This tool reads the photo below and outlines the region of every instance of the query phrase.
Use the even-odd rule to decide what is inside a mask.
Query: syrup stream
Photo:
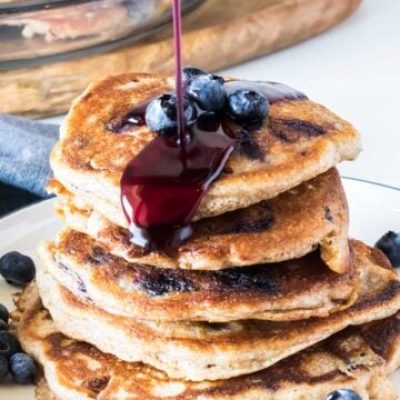
[[[149,250],[158,250],[173,255],[181,243],[192,235],[190,223],[210,185],[219,177],[233,149],[234,140],[225,132],[221,118],[212,113],[200,115],[194,126],[186,127],[184,115],[184,90],[182,69],[180,0],[172,0],[173,15],[176,81],[177,115],[178,129],[175,135],[159,135],[140,152],[127,166],[121,178],[121,201],[124,212],[130,226],[131,242]],[[145,102],[125,116],[115,129],[122,131],[130,126],[139,126],[145,124],[145,114],[148,102]]]
[[[182,36],[181,9],[180,0],[172,0],[173,18],[174,49],[175,57],[175,80],[177,104],[177,115],[178,131],[181,147],[185,147],[187,137],[186,134],[184,112],[184,83],[182,77],[182,47],[181,40]]]
[[[190,223],[211,184],[220,176],[234,147],[236,131],[243,131],[250,136],[257,127],[247,128],[234,123],[226,116],[210,112],[200,112],[197,120],[192,126],[186,126],[184,115],[184,98],[185,94],[182,70],[180,0],[172,0],[174,23],[174,40],[176,71],[177,124],[178,128],[176,134],[159,134],[134,158],[129,162],[123,173],[121,180],[121,203],[130,228],[132,243],[150,250],[159,250],[174,256],[180,244],[192,235]],[[294,100],[305,98],[303,94],[284,85],[271,83],[231,81],[224,84],[228,93],[243,87],[261,91],[271,102]],[[118,122],[110,124],[110,129],[116,133],[129,133],[132,128],[145,125],[145,115],[150,99],[135,108]]]

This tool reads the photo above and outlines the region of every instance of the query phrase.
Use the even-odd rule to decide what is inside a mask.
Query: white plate
[[[351,235],[372,245],[383,233],[389,230],[400,231],[400,190],[362,181],[353,180],[344,178],[344,184],[348,197],[351,213]],[[53,213],[53,200],[49,200],[23,209],[0,220],[0,256],[9,251],[16,250],[29,255],[37,261],[35,249],[39,240],[52,238],[62,225]],[[8,385],[2,385],[0,389],[0,399],[9,400],[34,400],[33,388]],[[0,285],[0,303],[4,303],[11,307],[11,295],[14,290],[2,281]],[[393,378],[400,396],[400,373],[396,373]]]

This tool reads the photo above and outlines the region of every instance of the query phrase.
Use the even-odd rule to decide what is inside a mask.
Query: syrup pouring
[[[183,79],[181,44],[181,17],[179,0],[172,0],[174,33],[176,102],[175,118],[177,123],[174,134],[160,134],[151,142],[127,165],[121,180],[121,203],[130,227],[131,242],[149,250],[157,250],[173,255],[181,243],[189,238],[192,232],[190,223],[203,198],[211,185],[221,174],[234,148],[235,140],[231,125],[236,124],[225,113],[200,110],[197,106],[198,115],[194,123],[188,124],[185,120],[185,83]],[[284,85],[272,83],[232,81],[224,84],[227,98],[233,92],[244,89],[257,91],[270,103],[278,101],[306,98],[303,94]],[[132,110],[124,119],[119,127],[134,126],[143,126],[146,122],[146,110],[152,99]]]

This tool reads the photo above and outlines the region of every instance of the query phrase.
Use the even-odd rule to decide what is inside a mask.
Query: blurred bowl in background
[[[51,61],[63,60],[88,54],[92,52],[102,52],[111,50],[142,38],[168,23],[171,19],[170,0],[28,0],[0,0],[0,68],[4,70],[41,64]],[[182,0],[182,8],[185,13],[201,2],[201,0]]]
[[[8,113],[37,118],[64,113],[69,109],[72,100],[81,94],[89,83],[113,74],[120,74],[128,71],[145,72],[172,73],[174,69],[174,59],[172,39],[170,0],[52,0],[23,0],[7,2],[0,0],[0,113]],[[181,0],[184,12],[194,9],[186,14],[183,23],[183,52],[185,64],[198,66],[212,71],[228,67],[302,41],[333,27],[353,13],[363,0],[208,0]]]

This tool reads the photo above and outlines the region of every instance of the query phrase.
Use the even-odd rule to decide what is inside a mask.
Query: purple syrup
[[[191,139],[185,143],[179,142],[176,135],[159,135],[151,142],[127,165],[121,180],[121,200],[124,212],[130,226],[131,242],[151,250],[159,250],[172,255],[181,243],[191,236],[190,223],[200,203],[210,186],[221,173],[233,149],[235,132],[244,129],[249,136],[253,133],[247,128],[241,127],[227,117],[212,113],[202,113],[192,127],[185,127],[185,136]],[[297,100],[307,98],[300,92],[281,84],[247,82],[247,88],[261,91],[272,102]],[[113,129],[116,133],[124,133],[141,126],[145,126],[145,111],[151,99],[137,107],[124,117]],[[227,82],[227,91],[242,87],[242,81]],[[254,130],[260,126],[256,124]]]
[[[226,134],[219,119],[213,114],[201,115],[192,127],[185,126],[184,111],[184,91],[182,75],[181,46],[181,17],[179,0],[172,0],[174,23],[174,41],[176,64],[176,85],[178,132],[174,135],[159,135],[150,143],[127,165],[121,180],[121,200],[123,209],[130,226],[133,243],[150,250],[157,249],[170,254],[174,253],[180,243],[190,237],[192,231],[190,225],[191,220],[209,187],[222,171],[233,149],[234,140]],[[127,115],[119,124],[119,129],[131,126],[141,126],[145,124],[145,113],[148,102],[145,102]]]
[[[108,128],[112,131],[116,133],[121,134],[129,133],[132,127],[138,127],[146,125],[145,114],[146,114],[146,110],[151,100],[147,100],[136,107],[132,110],[125,116],[121,119],[117,119],[113,120],[108,124]]]
[[[252,134],[248,127],[243,127],[223,116],[212,113],[202,113],[194,126],[184,128],[184,136],[190,140],[177,141],[178,135],[159,135],[149,144],[127,165],[121,180],[121,199],[124,212],[129,223],[132,236],[131,241],[139,246],[163,251],[169,254],[173,254],[181,242],[189,238],[191,234],[190,222],[207,190],[212,183],[221,173],[233,149],[235,132],[243,129],[248,136]],[[258,91],[268,98],[270,103],[307,99],[305,95],[297,90],[279,83],[265,82],[230,81],[225,84],[228,94],[234,90],[244,88]],[[151,98],[136,107],[111,128],[115,133],[124,133],[145,125],[145,112]],[[255,124],[254,131],[260,126]]]
[[[190,222],[200,203],[212,182],[219,176],[228,159],[233,147],[234,140],[226,134],[220,121],[214,114],[203,114],[189,131],[190,141],[184,146],[178,145],[174,136],[158,136],[141,151],[128,165],[124,172],[121,182],[121,196],[123,208],[130,225],[133,243],[152,250],[159,249],[171,255],[182,241],[186,240],[191,234]]]
[[[274,82],[244,81],[235,80],[231,81],[227,81],[225,84],[225,88],[228,94],[228,95],[234,91],[240,89],[245,89],[252,90],[256,91],[267,98],[270,104],[272,104],[281,101],[291,101],[296,100],[307,99],[306,95],[296,89],[295,89],[283,84]]]
[[[260,126],[256,124],[254,128],[242,127],[230,120],[225,116],[212,113],[200,113],[196,123],[189,127],[185,125],[184,112],[184,86],[182,76],[180,0],[172,0],[174,23],[174,43],[176,63],[176,85],[178,130],[173,134],[159,135],[151,142],[133,159],[129,163],[124,171],[121,181],[121,203],[130,227],[132,243],[151,250],[159,250],[173,255],[181,242],[189,238],[192,232],[190,223],[209,187],[220,175],[234,147],[236,129],[244,131],[249,135]],[[235,89],[245,88],[259,91],[271,102],[295,100],[306,98],[302,93],[281,84],[272,83],[232,81],[225,84],[228,94]],[[110,124],[110,129],[117,133],[128,133],[133,128],[145,125],[145,113],[151,98],[138,106],[120,120]]]
[[[282,101],[291,101],[307,99],[307,96],[301,92],[284,84],[273,82],[265,82],[243,81],[233,80],[231,81],[225,81],[225,87],[228,94],[229,94],[238,89],[248,89],[257,91],[265,96],[268,100],[270,104],[276,103]],[[141,103],[120,120],[110,124],[110,129],[116,133],[127,133],[136,127],[144,126],[146,124],[145,119],[146,108],[153,99],[151,98]]]
[[[175,59],[175,82],[177,102],[177,114],[178,132],[181,143],[183,147],[187,139],[185,129],[184,106],[184,86],[182,76],[182,49],[181,40],[182,34],[181,13],[181,9],[180,0],[172,0],[173,18],[174,49]]]
[[[265,96],[268,100],[270,104],[276,103],[282,101],[291,101],[307,99],[307,96],[298,90],[283,84],[274,82],[268,82],[246,81],[233,80],[231,81],[225,81],[225,87],[228,94],[229,94],[238,89],[245,89],[254,90]],[[117,133],[123,133],[128,132],[133,128],[143,126],[146,124],[145,119],[146,110],[148,105],[153,99],[149,99],[137,106],[119,121],[110,125],[111,130]]]

